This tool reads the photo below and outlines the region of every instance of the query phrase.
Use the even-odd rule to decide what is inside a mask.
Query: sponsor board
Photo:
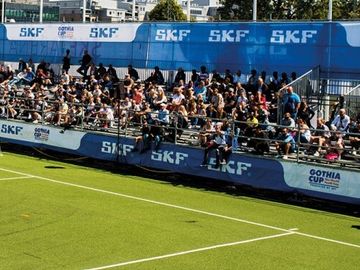
[[[121,24],[114,26],[107,24],[94,24],[90,25],[82,24],[42,24],[20,25],[10,25],[5,25],[7,32],[7,37],[9,40],[50,41],[65,41],[92,42],[90,41],[99,42],[131,42],[135,39],[137,30],[140,24]]]
[[[86,134],[85,133],[68,130],[64,132],[60,129],[55,127],[38,125],[11,121],[0,120],[0,136],[3,140],[6,139],[21,141],[31,143],[51,146],[73,150],[77,150],[80,146],[82,137]]]
[[[325,193],[334,195],[338,195],[360,199],[360,180],[359,182],[360,175],[359,173],[345,170],[340,170],[335,168],[306,165],[304,164],[299,164],[291,162],[282,162],[285,173],[284,178],[287,185],[291,187],[306,190]]]

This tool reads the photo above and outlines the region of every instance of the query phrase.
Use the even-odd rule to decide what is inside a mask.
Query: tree
[[[180,5],[174,0],[160,0],[160,1],[149,14],[149,18],[150,20],[163,21],[186,21],[186,16],[183,11]]]
[[[328,15],[328,8],[329,0],[257,0],[258,5],[257,12],[257,17],[258,21],[265,20],[326,20]],[[222,0],[223,7],[218,9],[219,19],[224,20],[252,20],[252,7],[253,1],[249,0]],[[360,0],[333,0],[333,20],[346,19],[356,19],[360,18]]]
[[[219,19],[224,20],[251,20],[253,12],[253,1],[245,0],[223,0],[223,7],[218,9],[219,15]],[[259,20],[265,20],[270,18],[272,11],[272,6],[270,0],[258,0],[257,16]]]

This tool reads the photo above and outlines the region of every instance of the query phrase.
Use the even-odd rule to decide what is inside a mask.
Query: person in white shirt
[[[345,109],[341,109],[340,108],[339,113],[332,122],[331,125],[332,128],[338,131],[345,132],[347,132],[349,127],[350,122],[350,118],[346,113]]]

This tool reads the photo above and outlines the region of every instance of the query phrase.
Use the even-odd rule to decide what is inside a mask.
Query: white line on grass
[[[34,178],[34,176],[21,176],[19,177],[15,177],[1,178],[0,181],[12,180],[21,179],[25,179]]]
[[[258,241],[281,237],[293,234],[295,234],[295,232],[288,232],[286,233],[278,234],[267,236],[240,241],[221,244],[206,247],[178,252],[164,255],[152,257],[129,261],[99,267],[86,269],[87,270],[101,270],[106,269],[134,264],[151,261],[157,260],[184,255],[194,253],[211,250],[219,248],[234,246]]]
[[[183,210],[220,218],[230,220],[262,227],[276,230],[286,232],[292,232],[295,234],[329,242],[335,243],[356,248],[360,248],[360,245],[358,245],[346,242],[318,236],[313,235],[290,230],[274,226],[264,224],[242,219],[223,215],[191,208],[175,205],[143,198],[124,194],[105,190],[90,187],[62,181],[52,179],[44,177],[33,175],[11,170],[0,168],[0,170],[26,176],[40,179],[55,183],[94,191],[112,195],[131,199],[150,203]]]

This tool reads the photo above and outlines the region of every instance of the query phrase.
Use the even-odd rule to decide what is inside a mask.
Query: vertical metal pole
[[[189,0],[187,0],[187,20],[189,23],[191,19],[190,12],[191,1]]]
[[[83,0],[83,7],[82,18],[82,22],[85,23],[86,21],[86,1],[88,0]]]
[[[136,1],[134,0],[132,2],[132,20],[134,23],[135,19],[135,13]]]
[[[257,20],[257,0],[253,0],[253,21],[256,22]]]
[[[2,0],[2,10],[1,17],[1,21],[4,25],[5,21],[5,0]]]
[[[328,20],[331,21],[332,21],[332,12],[333,14],[332,10],[333,6],[333,1],[331,0],[329,0],[328,15]]]
[[[44,5],[43,0],[40,0],[40,5],[39,18],[39,22],[42,23],[43,21],[43,3]]]

